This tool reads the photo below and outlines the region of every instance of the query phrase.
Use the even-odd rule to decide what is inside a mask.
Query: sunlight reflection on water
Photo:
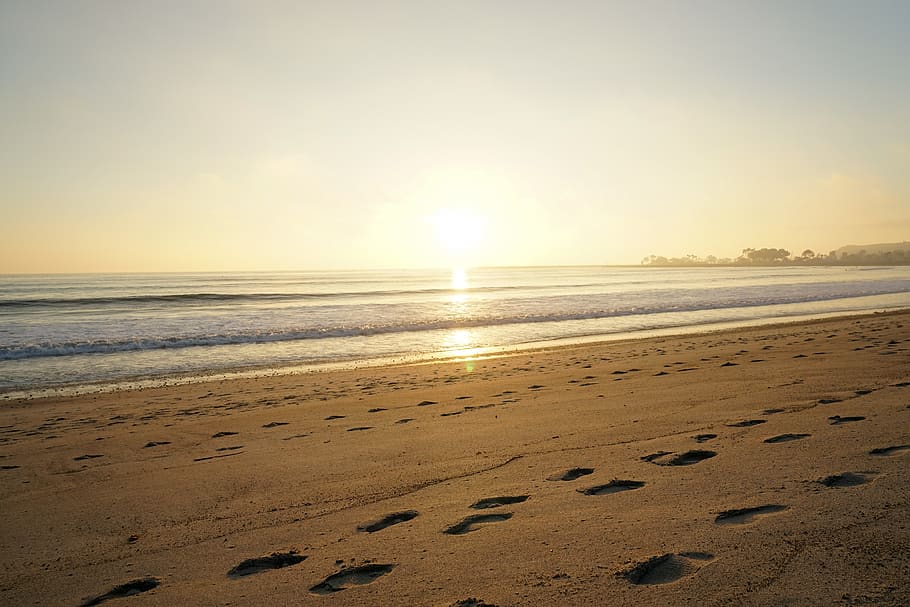
[[[10,390],[187,375],[250,372],[260,374],[301,367],[444,358],[474,358],[509,349],[707,330],[731,323],[740,326],[827,315],[910,307],[910,268],[733,268],[674,270],[593,267],[555,268],[538,267],[317,273],[260,273],[6,277],[0,288],[0,400]]]

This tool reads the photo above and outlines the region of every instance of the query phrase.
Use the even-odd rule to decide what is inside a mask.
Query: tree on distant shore
[[[784,249],[771,248],[753,249],[744,249],[743,253],[737,261],[745,264],[758,265],[773,265],[786,262],[790,256],[790,252]]]

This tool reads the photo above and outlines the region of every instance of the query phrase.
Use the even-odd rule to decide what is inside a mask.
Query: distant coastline
[[[792,255],[790,251],[782,248],[743,248],[741,255],[735,258],[721,258],[711,255],[704,258],[689,254],[681,257],[669,257],[650,255],[642,260],[641,265],[660,267],[735,267],[740,266],[753,267],[792,266],[903,266],[910,265],[910,242],[863,245],[848,245],[825,254],[806,249],[799,255]]]

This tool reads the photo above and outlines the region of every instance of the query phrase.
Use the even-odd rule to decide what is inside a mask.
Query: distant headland
[[[756,266],[760,267],[769,266],[879,266],[910,265],[910,242],[862,245],[847,245],[826,254],[807,249],[798,255],[792,255],[790,251],[782,248],[743,248],[741,255],[735,258],[719,258],[712,255],[702,258],[692,254],[681,257],[669,257],[650,255],[642,260],[641,265],[662,267],[671,266]]]

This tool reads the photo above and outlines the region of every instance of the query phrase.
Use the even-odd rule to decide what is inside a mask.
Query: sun
[[[438,243],[447,252],[453,254],[464,254],[475,252],[483,239],[487,223],[486,217],[467,209],[452,208],[438,210],[430,219],[435,230]]]

